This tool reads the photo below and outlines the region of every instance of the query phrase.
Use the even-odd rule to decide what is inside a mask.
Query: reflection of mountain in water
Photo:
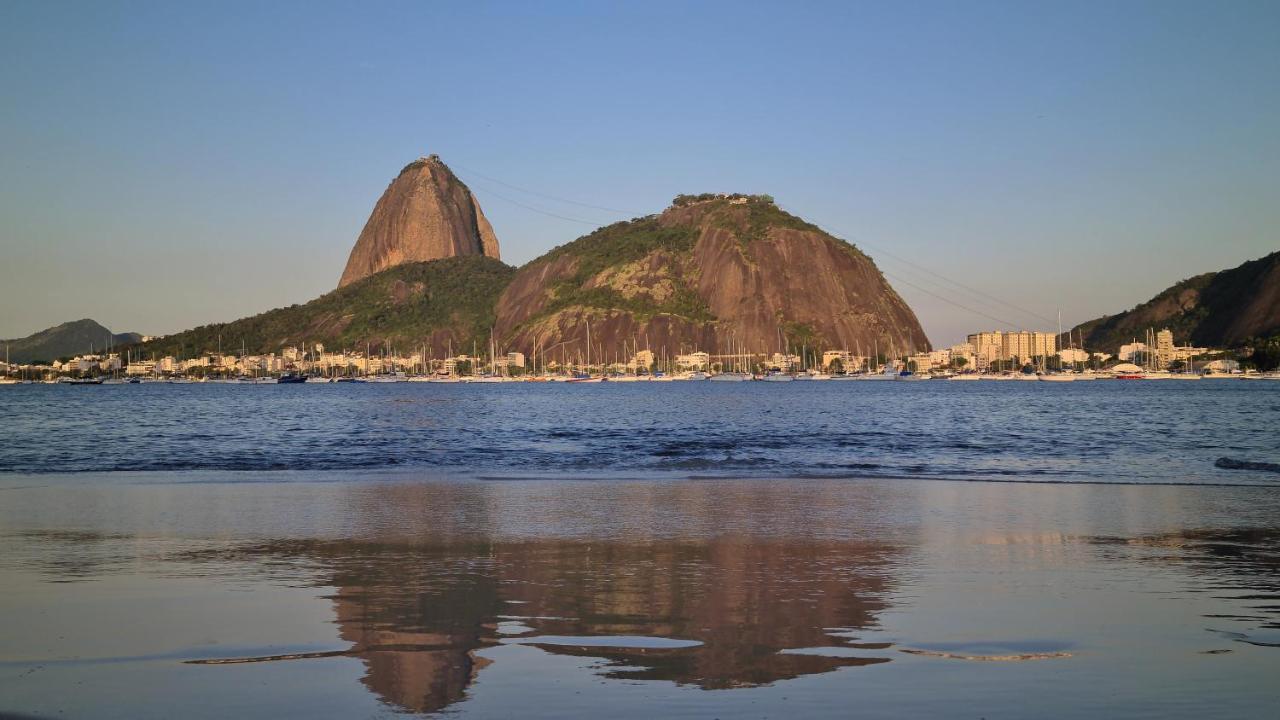
[[[438,710],[460,700],[486,661],[474,652],[504,640],[498,623],[515,619],[533,630],[509,639],[557,653],[608,659],[618,666],[608,676],[665,680],[712,689],[752,686],[843,667],[888,661],[866,646],[865,658],[780,654],[784,649],[826,646],[857,648],[830,633],[874,627],[886,600],[889,549],[883,545],[726,538],[642,543],[545,541],[427,546],[344,541],[256,546],[250,555],[298,555],[327,568],[325,583],[338,587],[332,597],[340,636],[366,665],[365,684],[388,703],[417,713]],[[538,635],[573,636],[629,635],[689,639],[703,643],[697,647],[674,649],[606,648],[537,644]]]
[[[323,555],[335,554],[333,582],[339,588],[332,598],[340,637],[351,644],[350,654],[360,657],[367,667],[363,683],[385,701],[414,712],[431,712],[460,700],[484,661],[473,652],[489,642],[495,615],[501,611],[496,582],[480,548],[457,547],[445,550],[339,543],[316,548]]]

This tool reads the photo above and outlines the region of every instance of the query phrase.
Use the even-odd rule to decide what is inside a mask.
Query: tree
[[[960,369],[966,366],[968,363],[967,359],[963,357],[956,356],[951,358],[951,366],[956,369]]]
[[[844,365],[841,359],[837,357],[830,362],[827,367],[827,372],[834,374],[843,374],[845,371]]]

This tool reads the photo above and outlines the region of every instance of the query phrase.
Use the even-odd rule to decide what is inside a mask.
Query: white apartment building
[[[709,364],[709,354],[705,352],[696,352],[692,353],[677,355],[675,361],[677,368],[693,370],[702,369],[706,369]]]
[[[1057,351],[1057,337],[1055,333],[1034,331],[1020,331],[1014,332],[992,331],[973,334],[967,337],[967,343],[973,348],[977,366],[984,370],[993,360],[1006,361],[1016,359],[1023,362],[1029,362],[1035,358],[1053,356]]]
[[[1057,354],[1062,363],[1069,364],[1074,364],[1087,362],[1090,357],[1090,353],[1082,349],[1076,348],[1066,348],[1059,350]]]
[[[835,360],[839,360],[844,371],[850,373],[859,371],[866,363],[867,358],[858,355],[848,350],[829,350],[823,352],[822,361],[823,368],[829,368]]]
[[[792,355],[781,353],[773,353],[766,364],[769,368],[783,371],[787,371],[800,366],[801,360],[798,355]]]
[[[1136,354],[1143,353],[1148,349],[1147,343],[1137,342],[1121,345],[1117,354],[1117,358],[1123,362],[1132,362]]]
[[[156,371],[156,362],[147,360],[137,360],[130,363],[126,369],[126,374],[132,376],[144,376],[153,375]]]
[[[930,372],[935,366],[932,357],[932,353],[918,353],[920,354],[910,355],[907,359],[907,367],[911,368],[914,362],[914,371],[920,373]]]

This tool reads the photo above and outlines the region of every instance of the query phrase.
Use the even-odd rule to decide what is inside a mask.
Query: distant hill
[[[1092,320],[1078,326],[1071,332],[1083,336],[1085,347],[1111,353],[1134,338],[1141,340],[1147,328],[1170,328],[1178,344],[1188,343],[1196,346],[1229,347],[1240,345],[1249,337],[1268,337],[1280,332],[1280,250],[1259,259],[1246,262],[1236,268],[1196,276],[1178,283],[1129,311]]]
[[[778,208],[769,196],[708,195],[680,196],[662,213],[607,226],[556,249],[522,267],[497,302],[497,338],[507,347],[530,354],[540,349],[552,359],[585,354],[588,322],[593,357],[624,357],[638,347],[670,356],[699,349],[713,354],[776,352],[788,345],[793,351],[831,349],[928,350],[928,340],[913,312],[886,281],[872,260],[853,246]]]
[[[147,354],[187,356],[218,350],[239,353],[242,346],[251,353],[277,352],[283,347],[322,343],[330,350],[350,349],[363,351],[368,343],[376,351],[388,346],[407,353],[424,345],[437,357],[443,356],[451,342],[455,352],[470,352],[472,342],[487,348],[495,301],[516,271],[490,256],[473,255],[403,264],[356,281],[305,304],[289,306],[231,322],[203,326],[141,344],[135,349]]]
[[[0,354],[7,345],[11,363],[47,362],[63,357],[89,353],[91,349],[99,352],[109,346],[120,346],[138,342],[142,337],[136,333],[125,333],[115,334],[92,319],[83,319],[67,322],[20,339],[0,340]]]

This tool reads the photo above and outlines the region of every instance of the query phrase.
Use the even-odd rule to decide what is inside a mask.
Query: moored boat
[[[1056,382],[1060,383],[1065,382],[1072,382],[1077,379],[1076,375],[1069,373],[1046,373],[1038,376],[1039,381],[1048,382]]]

